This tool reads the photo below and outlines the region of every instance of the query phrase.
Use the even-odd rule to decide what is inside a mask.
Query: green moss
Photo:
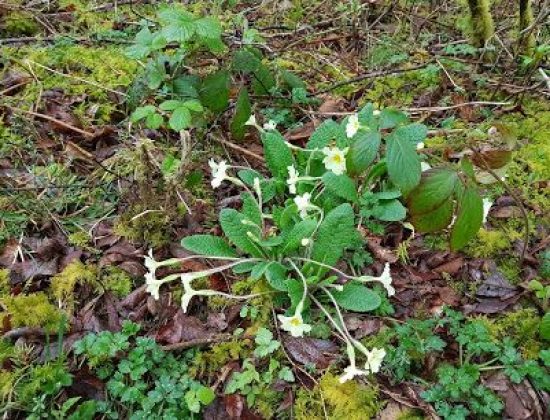
[[[133,285],[132,279],[127,272],[117,267],[113,266],[108,266],[102,270],[100,281],[100,285],[104,290],[112,292],[116,296],[121,298],[127,295],[131,292]]]
[[[468,0],[468,5],[470,13],[470,28],[472,39],[472,43],[477,47],[484,47],[487,42],[492,36],[494,32],[494,25],[490,10],[490,4],[489,0]]]
[[[137,69],[136,62],[127,58],[120,47],[113,46],[105,47],[93,47],[78,45],[55,45],[40,48],[32,47],[16,48],[4,48],[5,56],[14,60],[19,66],[13,66],[19,71],[28,72],[30,67],[40,83],[28,83],[17,97],[33,103],[43,91],[60,87],[67,95],[86,95],[86,101],[82,108],[89,110],[92,104],[98,108],[94,114],[96,120],[101,123],[108,122],[113,111],[117,108],[117,104],[112,101],[112,94],[104,88],[117,90],[130,85]],[[38,63],[70,76],[64,76],[50,71],[34,63]]]
[[[475,240],[471,241],[466,250],[468,254],[476,258],[485,258],[497,255],[502,252],[509,249],[511,245],[510,239],[506,233],[501,230],[487,230],[483,228],[479,230],[479,231]]]
[[[302,388],[298,390],[294,408],[296,419],[301,420],[309,420],[326,419],[325,410],[329,418],[335,420],[363,420],[373,418],[378,412],[381,406],[378,397],[378,389],[371,385],[365,385],[355,381],[348,381],[342,384],[337,376],[327,372],[321,379],[318,385],[312,391]],[[325,405],[325,409],[323,408],[323,401]]]
[[[82,285],[86,284],[95,285],[97,281],[98,271],[96,267],[92,265],[84,265],[80,260],[75,260],[68,265],[62,272],[52,277],[51,282],[50,289],[54,297],[60,302],[65,302],[72,307],[74,290],[77,285]]]
[[[9,295],[11,290],[9,274],[9,270],[7,269],[4,269],[0,270],[0,297],[2,297],[6,295]]]
[[[5,33],[8,37],[27,36],[31,36],[36,34],[40,31],[40,27],[33,17],[30,13],[15,11],[11,11],[8,15],[5,20],[0,26],[0,33]]]
[[[426,417],[423,415],[421,410],[411,409],[405,409],[400,413],[396,419],[397,420],[424,420]]]
[[[167,244],[170,240],[170,218],[164,211],[160,210],[150,211],[142,205],[136,204],[121,215],[114,227],[114,232],[118,235],[126,238],[135,243],[142,243],[146,244],[150,247],[157,248]]]
[[[51,304],[46,294],[42,292],[32,293],[34,294],[3,297],[1,301],[5,309],[3,316],[8,316],[12,327],[41,327],[48,331],[52,332],[57,330],[62,322],[63,316],[62,312],[55,306]]]
[[[538,333],[541,320],[534,308],[525,308],[514,312],[510,312],[498,319],[489,321],[487,324],[492,334],[496,339],[501,340],[507,337],[512,338],[517,344],[523,356],[528,359],[536,359],[542,347],[538,337]]]
[[[248,339],[236,339],[234,340],[214,345],[207,351],[197,352],[190,365],[190,374],[195,377],[206,375],[211,377],[219,373],[223,367],[232,361],[244,360],[252,355],[252,342]]]

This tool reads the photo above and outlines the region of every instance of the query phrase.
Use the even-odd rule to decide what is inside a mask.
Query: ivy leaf
[[[325,186],[329,192],[335,195],[351,202],[357,202],[357,189],[354,181],[345,174],[337,175],[332,172],[327,172],[323,175],[322,179]]]
[[[288,176],[288,167],[294,164],[291,150],[286,144],[283,137],[278,132],[269,132],[264,135],[262,139],[264,147],[264,154],[267,166],[271,172],[273,176],[283,180]]]
[[[408,196],[407,203],[409,210],[412,214],[420,214],[430,212],[438,207],[451,196],[455,189],[458,178],[458,174],[453,170],[442,168],[431,169],[422,173],[420,183]]]
[[[344,203],[329,212],[319,227],[312,250],[312,259],[319,262],[330,265],[334,265],[341,257],[345,249],[351,247],[358,235],[354,222],[354,213],[350,203]]]
[[[338,304],[343,308],[351,311],[360,312],[365,312],[375,310],[381,303],[381,299],[378,294],[364,285],[353,282],[349,282],[344,285],[342,291],[336,291],[332,292],[333,295]]]
[[[235,109],[235,113],[233,118],[230,124],[230,130],[234,138],[241,141],[244,137],[246,132],[246,128],[245,124],[248,120],[251,114],[251,106],[248,91],[244,86],[240,91],[236,101]]]
[[[254,228],[245,224],[250,221],[244,215],[233,209],[225,208],[220,213],[219,221],[223,231],[230,241],[243,251],[255,257],[263,257],[259,247],[247,234],[247,232]]]
[[[227,106],[229,98],[229,94],[230,76],[228,70],[221,70],[217,72],[209,75],[203,80],[199,94],[201,101],[204,105],[214,112],[222,112]]]
[[[391,181],[401,189],[405,196],[420,182],[421,174],[421,165],[414,145],[405,138],[396,136],[394,132],[387,141],[387,157],[386,155],[388,173]]]
[[[183,238],[181,241],[181,246],[186,249],[199,255],[227,257],[238,257],[237,253],[223,238],[212,235],[194,235]]]
[[[189,110],[186,106],[180,106],[173,111],[172,115],[169,120],[169,124],[172,129],[176,131],[182,130],[190,126],[192,119],[191,114]]]
[[[348,168],[352,174],[359,174],[365,171],[374,160],[376,157],[380,146],[381,138],[379,131],[367,130],[360,130],[356,135],[348,153],[347,158]]]
[[[470,186],[465,188],[458,200],[458,211],[456,220],[452,227],[450,239],[451,249],[456,250],[460,249],[466,245],[477,233],[482,224],[483,214],[483,204],[482,199],[475,187]]]

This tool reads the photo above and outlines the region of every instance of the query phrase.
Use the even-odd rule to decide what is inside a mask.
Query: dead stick
[[[255,159],[263,163],[265,163],[265,159],[261,156],[244,148],[226,140],[222,138],[210,134],[210,137],[216,141],[235,150]]]
[[[94,134],[76,127],[57,119],[44,114],[39,113],[32,111],[25,110],[20,108],[14,107],[7,105],[2,105],[4,107],[17,112],[22,112],[26,114],[34,116],[38,118],[52,122],[70,130],[83,135],[86,137],[93,137]]]

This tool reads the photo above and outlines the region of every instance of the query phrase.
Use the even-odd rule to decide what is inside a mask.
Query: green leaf
[[[339,124],[333,120],[329,119],[320,124],[312,134],[307,144],[307,149],[319,149],[319,150],[328,145],[335,139],[341,136],[341,128]]]
[[[209,38],[218,38],[221,36],[222,30],[220,22],[216,18],[212,17],[205,17],[198,19],[194,22],[197,34],[202,37]]]
[[[345,249],[351,247],[358,235],[354,222],[354,213],[350,203],[344,203],[328,213],[319,227],[312,250],[312,259],[329,265],[333,265],[339,261]]]
[[[281,291],[287,291],[286,281],[287,279],[287,273],[288,269],[281,263],[272,261],[268,265],[265,271],[265,275],[266,279],[271,286],[276,290]]]
[[[543,317],[540,324],[540,328],[539,332],[542,339],[550,341],[550,312],[547,312]]]
[[[475,187],[467,186],[458,200],[458,211],[456,219],[451,230],[450,242],[452,250],[457,250],[463,248],[477,233],[482,224],[483,214],[483,204],[482,199]]]
[[[234,138],[241,141],[244,137],[246,132],[246,128],[245,124],[248,120],[251,114],[251,106],[248,91],[244,86],[240,91],[236,101],[235,112],[232,120],[230,124],[230,130]]]
[[[386,108],[381,111],[380,116],[380,129],[386,129],[393,128],[401,124],[408,122],[408,118],[405,114],[398,110],[391,108]]]
[[[221,112],[227,107],[229,96],[230,75],[227,70],[222,70],[209,75],[204,79],[199,93],[202,104],[209,108],[214,112]]]
[[[193,235],[183,238],[181,241],[181,246],[186,249],[199,255],[227,257],[238,257],[238,255],[234,249],[221,237],[210,235]]]
[[[276,87],[276,81],[274,76],[270,69],[261,62],[257,69],[252,72],[253,76],[251,86],[254,92],[259,95],[266,95],[270,93],[272,88]]]
[[[195,77],[187,75],[183,75],[185,76],[180,76],[173,80],[173,91],[174,93],[183,97],[190,97],[194,98],[198,97],[197,86],[199,80]]]
[[[344,285],[342,291],[336,291],[332,292],[333,295],[338,304],[343,308],[351,311],[360,312],[364,312],[371,311],[379,307],[381,303],[381,299],[378,294],[364,285],[353,282],[349,282]]]
[[[264,148],[264,155],[266,162],[266,164],[273,176],[283,180],[285,180],[288,175],[288,167],[294,164],[291,150],[286,144],[284,138],[277,132],[266,132],[262,139]]]
[[[261,62],[259,58],[254,54],[246,49],[242,49],[235,52],[232,62],[232,67],[234,71],[241,72],[247,74],[257,70]]]
[[[312,219],[305,219],[295,224],[290,230],[286,231],[282,235],[284,239],[284,244],[281,249],[281,254],[286,255],[302,246],[301,241],[306,238],[310,238],[314,231],[317,225],[316,221]]]
[[[447,228],[451,222],[453,213],[453,203],[452,199],[449,199],[444,202],[438,207],[428,213],[416,214],[411,214],[411,221],[416,230],[425,233],[435,232]]]
[[[247,218],[260,227],[262,224],[262,214],[258,206],[257,202],[252,195],[248,192],[244,192],[242,195],[242,207],[241,211]]]
[[[156,112],[156,110],[155,106],[151,105],[147,105],[145,106],[136,108],[132,114],[131,115],[130,119],[132,122],[136,122],[147,117],[147,116],[152,114]]]
[[[200,101],[193,99],[185,101],[181,104],[189,110],[195,112],[201,112],[203,111],[203,107]]]
[[[403,126],[397,128],[392,134],[392,136],[398,137],[403,139],[411,143],[416,147],[417,144],[424,141],[426,138],[428,130],[426,126],[422,124],[418,123],[414,123]]]
[[[159,104],[159,109],[160,109],[164,111],[172,111],[182,106],[182,102],[178,100],[167,100]]]
[[[211,388],[204,386],[200,386],[196,393],[198,398],[202,405],[207,405],[211,403],[215,398],[215,394],[213,390]]]
[[[394,199],[392,200],[384,200],[379,202],[375,208],[373,212],[374,217],[380,220],[389,222],[398,221],[405,219],[406,215],[406,209],[399,200]]]
[[[147,127],[151,129],[158,129],[164,122],[163,116],[157,113],[153,113],[153,114],[148,115],[145,120],[146,124]]]
[[[283,69],[280,73],[282,77],[283,81],[291,90],[294,89],[306,89],[307,87],[304,81],[298,76],[294,73]]]
[[[412,214],[420,214],[430,212],[438,207],[452,195],[459,180],[456,171],[443,168],[431,169],[422,173],[420,183],[409,195],[407,199],[407,203],[409,210]]]
[[[192,119],[190,111],[186,107],[182,106],[173,111],[172,115],[169,120],[169,124],[172,129],[176,131],[179,131],[189,127],[191,123]]]
[[[158,16],[160,20],[165,26],[162,30],[162,33],[168,42],[176,41],[182,43],[191,39],[195,32],[196,28],[194,21],[194,16],[190,13],[180,9],[174,8],[168,8],[159,12]]]
[[[347,166],[352,174],[360,174],[366,170],[376,157],[380,146],[381,138],[379,131],[367,130],[360,130],[356,135],[347,156]]]
[[[329,192],[335,195],[351,202],[357,202],[357,188],[353,180],[344,174],[340,175],[337,175],[332,172],[327,172],[323,175],[322,179],[325,186]]]
[[[391,135],[387,142],[387,157],[386,155],[388,173],[391,181],[401,189],[403,194],[406,195],[420,182],[421,174],[421,167],[415,146],[404,138]]]
[[[221,227],[228,239],[240,249],[251,256],[258,257],[263,257],[258,245],[246,234],[250,231],[257,235],[259,231],[252,226],[245,224],[250,222],[247,217],[235,210],[226,208],[221,211],[219,219]]]

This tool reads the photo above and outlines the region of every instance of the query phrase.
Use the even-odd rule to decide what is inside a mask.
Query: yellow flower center
[[[342,159],[340,155],[334,155],[332,158],[332,159],[335,163],[340,164],[342,161]]]
[[[296,318],[294,318],[290,320],[290,324],[293,326],[297,326],[301,325],[301,323],[300,319]]]

